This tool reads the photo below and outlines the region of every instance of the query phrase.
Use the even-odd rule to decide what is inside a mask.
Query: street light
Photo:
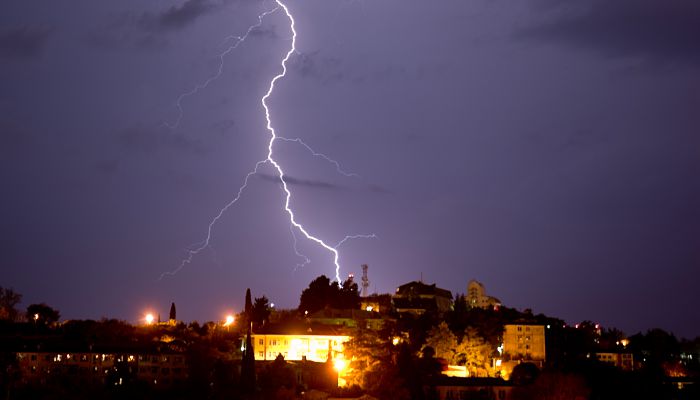
[[[149,325],[153,324],[154,320],[154,318],[153,314],[149,313],[145,315],[145,321],[147,325]]]
[[[228,327],[229,326],[233,324],[235,320],[233,315],[228,315],[225,317],[225,321],[224,326]]]

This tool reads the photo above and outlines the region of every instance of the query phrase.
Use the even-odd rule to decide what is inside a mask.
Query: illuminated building
[[[468,282],[466,299],[467,305],[471,308],[483,308],[481,309],[496,308],[502,304],[497,298],[486,295],[484,285],[476,280],[472,280]]]
[[[598,352],[594,354],[598,361],[612,365],[619,368],[623,370],[630,371],[634,369],[634,361],[633,354],[628,352]]]
[[[252,335],[255,358],[257,361],[274,360],[281,353],[286,361],[300,361],[305,359],[309,361],[320,362],[327,362],[330,350],[332,359],[343,359],[343,343],[350,339],[349,335],[320,334],[304,333],[300,334],[284,333],[255,333]]]
[[[428,312],[433,312],[441,314],[450,310],[452,305],[452,295],[450,291],[445,289],[439,288],[435,284],[429,285],[422,282],[414,281],[398,287],[392,299],[396,311],[400,313],[410,313],[418,315]]]
[[[531,361],[536,363],[542,365],[545,360],[546,355],[545,350],[545,329],[543,325],[525,324],[504,324],[503,343],[503,352],[506,358]]]

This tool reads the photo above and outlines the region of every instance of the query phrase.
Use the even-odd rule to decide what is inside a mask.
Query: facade
[[[546,359],[545,342],[545,329],[543,325],[525,324],[504,324],[503,343],[503,351],[505,358],[518,359],[543,363]]]
[[[364,310],[344,309],[334,309],[326,308],[310,315],[306,319],[312,323],[330,326],[334,326],[352,328],[362,327],[367,329],[378,330],[382,329],[387,318],[383,316],[378,312]]]
[[[418,315],[428,312],[436,312],[441,314],[450,310],[452,306],[452,295],[450,291],[445,289],[439,288],[435,284],[429,285],[422,282],[414,281],[398,287],[392,299],[395,310],[400,313],[410,313]]]
[[[634,368],[634,361],[632,353],[612,352],[598,352],[594,354],[598,361],[606,363],[614,366],[626,371],[632,371]]]
[[[475,280],[470,280],[467,286],[467,293],[466,297],[467,305],[472,308],[478,308],[487,309],[500,307],[501,303],[497,298],[486,295],[485,288],[483,284]]]
[[[332,359],[343,359],[343,343],[350,340],[350,336],[344,335],[289,334],[262,334],[254,333],[252,335],[255,358],[257,361],[274,360],[281,353],[286,361],[300,361],[305,359],[309,361],[320,362],[327,362],[330,351]]]
[[[152,385],[165,387],[184,382],[188,376],[188,368],[184,354],[180,353],[105,353],[83,352],[20,352],[16,355],[23,383],[34,383],[45,384],[50,377],[60,377],[71,380],[77,384],[94,385],[102,385],[113,380],[115,385],[123,384],[119,377],[129,376],[148,383]]]

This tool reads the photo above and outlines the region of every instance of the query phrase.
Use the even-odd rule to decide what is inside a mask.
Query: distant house
[[[634,369],[634,360],[632,352],[613,352],[609,351],[607,352],[596,352],[595,356],[598,361],[612,365],[619,368],[623,370],[630,371]]]
[[[501,306],[500,300],[494,297],[486,295],[485,288],[483,284],[475,280],[471,280],[468,284],[466,297],[467,305],[472,308],[493,309]]]
[[[418,315],[428,312],[444,313],[450,310],[452,306],[452,295],[450,291],[445,289],[439,288],[434,284],[430,285],[425,284],[422,282],[414,281],[398,287],[392,299],[395,310],[399,313],[410,313]]]

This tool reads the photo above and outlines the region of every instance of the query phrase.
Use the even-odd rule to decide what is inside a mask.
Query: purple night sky
[[[656,326],[690,338],[700,333],[700,2],[685,0],[467,0],[423,1],[389,0],[287,0],[298,30],[297,50],[269,102],[277,134],[302,140],[360,177],[345,177],[331,164],[293,142],[275,142],[275,154],[288,175],[298,219],[313,233],[332,244],[349,234],[376,233],[377,239],[356,239],[340,246],[342,276],[360,275],[360,264],[369,263],[370,291],[391,292],[400,284],[419,279],[464,294],[469,279],[477,279],[507,306],[540,312],[574,322],[589,319],[633,334]],[[257,15],[276,6],[272,0],[43,1],[25,0],[0,3],[0,285],[24,294],[23,305],[46,301],[68,319],[112,317],[135,322],[148,307],[165,315],[173,300],[183,321],[219,319],[225,311],[242,309],[246,287],[284,308],[296,307],[301,290],[317,275],[334,276],[331,255],[297,233],[299,250],[312,261],[301,268],[283,206],[283,194],[269,165],[251,180],[241,199],[214,226],[211,245],[174,276],[158,277],[176,267],[206,235],[209,222],[235,195],[247,172],[266,155],[268,134],[260,101],[291,43],[289,22],[281,10],[267,16],[242,44],[225,56],[222,75],[196,94],[183,98],[179,125],[176,99],[216,73],[221,53],[258,20]]]

